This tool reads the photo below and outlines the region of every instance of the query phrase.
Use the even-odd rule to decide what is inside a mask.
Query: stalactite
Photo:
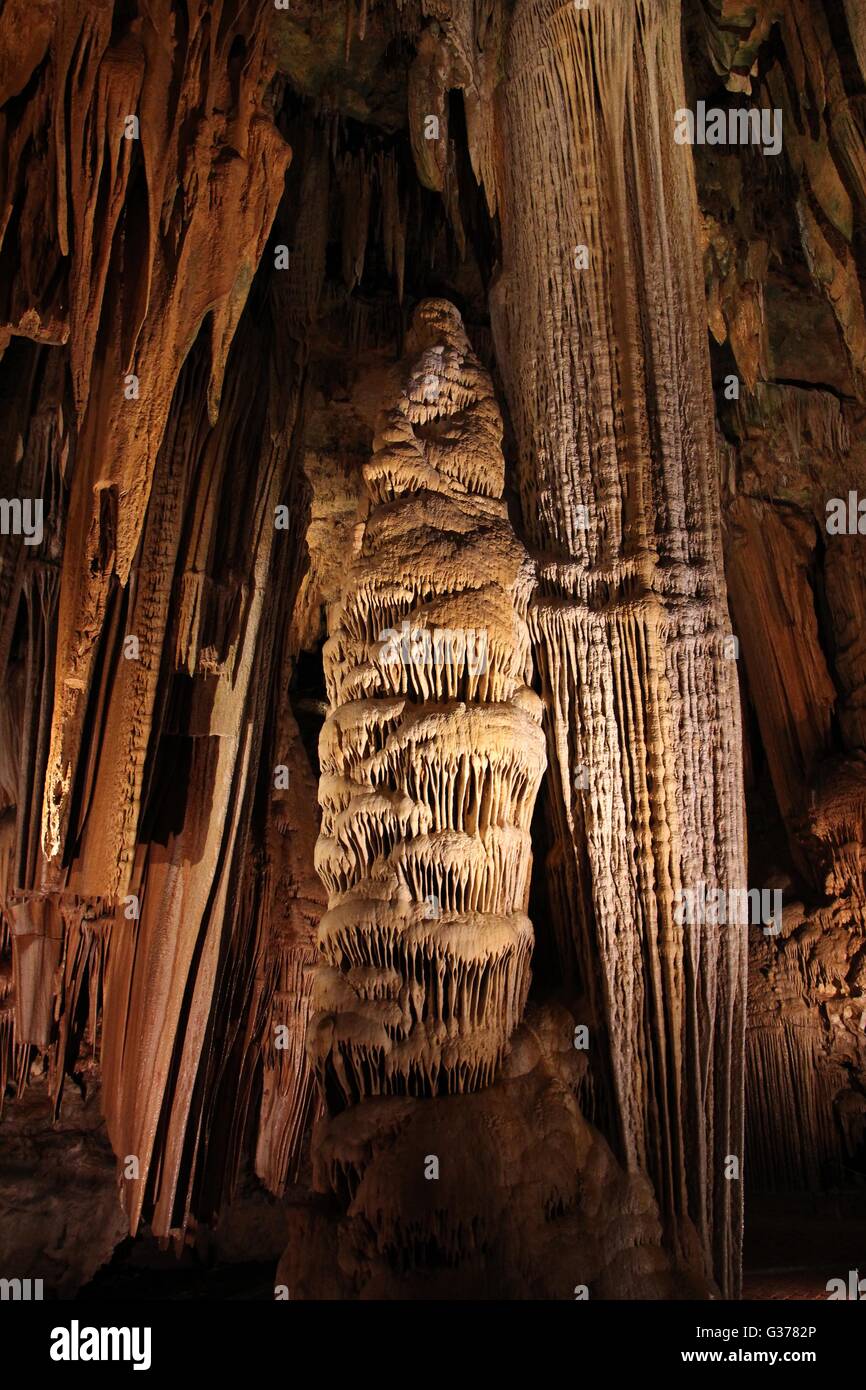
[[[59,10],[48,64],[40,74],[40,91],[53,114],[53,133],[44,158],[58,189],[50,201],[60,253],[70,257],[69,333],[72,376],[80,425],[81,467],[76,470],[70,499],[68,544],[61,586],[56,692],[43,814],[43,841],[49,879],[58,880],[90,686],[113,585],[127,581],[142,531],[157,456],[178,374],[205,317],[211,316],[211,358],[208,400],[212,420],[217,409],[227,354],[282,188],[289,151],[260,109],[261,91],[269,72],[265,14],[232,5],[192,6],[185,42],[171,49],[162,37],[173,30],[170,0],[161,0],[137,29],[112,40],[112,11],[75,4]],[[204,134],[192,151],[177,149],[183,110],[200,108]],[[241,81],[236,89],[230,56],[236,38],[248,52]],[[99,330],[105,335],[104,352],[94,354]],[[174,107],[166,105],[165,91],[175,91]],[[95,194],[102,185],[108,192],[100,205]]]
[[[339,179],[343,202],[343,231],[342,240],[343,262],[343,280],[348,290],[353,289],[363,276],[370,212],[372,175],[363,152],[358,155],[347,154],[343,156]]]
[[[183,602],[176,614],[177,633],[166,620],[161,672],[164,694],[145,816],[166,816],[167,833],[137,849],[133,884],[140,911],[131,919],[119,910],[106,969],[104,1028],[105,1108],[115,1152],[138,1155],[140,1175],[123,1183],[123,1196],[133,1231],[144,1213],[159,1234],[185,1236],[199,1219],[209,1219],[234,1181],[244,1132],[243,1117],[255,1079],[249,1063],[259,1055],[266,1014],[251,1022],[260,994],[254,977],[257,952],[266,950],[266,923],[255,878],[250,875],[252,790],[264,723],[275,615],[265,604],[273,553],[280,536],[274,525],[276,507],[287,486],[290,442],[297,409],[298,367],[290,315],[292,286],[282,283],[265,317],[280,315],[265,392],[247,393],[236,365],[261,351],[263,306],[246,319],[216,428],[209,431],[186,407],[187,391],[202,407],[204,395],[196,388],[198,364],[193,362],[178,394],[176,421],[165,440],[157,470],[172,470],[182,456],[191,482],[183,510],[191,519],[178,549],[156,538],[174,504],[174,489],[166,484],[151,504],[144,550],[168,564]],[[181,813],[171,807],[166,761],[174,739],[188,760]],[[247,474],[232,473],[235,439],[242,434],[259,452],[259,466]],[[189,706],[180,730],[170,724],[179,689],[189,685]],[[221,1118],[225,1090],[232,1094],[237,1121],[209,1121],[211,1113]],[[144,576],[136,587],[136,603],[149,601]],[[232,523],[236,514],[246,518],[241,529]],[[167,1078],[178,1067],[176,1088]]]
[[[271,1192],[282,1194],[287,1181],[297,1176],[300,1153],[316,1103],[313,1073],[306,1056],[306,1039],[309,1022],[311,976],[316,960],[315,932],[325,907],[324,893],[313,868],[313,846],[316,825],[307,812],[315,799],[315,780],[305,757],[286,692],[277,724],[277,749],[291,749],[286,765],[288,788],[272,794],[272,815],[269,821],[269,856],[271,863],[271,890],[266,931],[267,945],[262,962],[261,998],[269,1013],[263,1032],[263,1086],[256,1155],[256,1171]]]
[[[575,943],[606,1049],[615,1142],[628,1163],[650,1171],[680,1259],[698,1259],[728,1293],[739,1285],[740,1187],[724,1177],[725,1155],[742,1153],[742,1050],[746,929],[682,928],[674,918],[678,895],[696,880],[742,886],[745,876],[738,696],[734,668],[724,661],[725,608],[703,299],[691,161],[671,138],[672,113],[683,104],[678,5],[623,2],[581,10],[544,0],[527,0],[516,7],[505,50],[503,152],[498,184],[503,220],[503,273],[493,298],[494,326],[519,447],[524,522],[545,559],[530,620],[549,716],[549,757],[557,769],[557,832],[568,856],[568,900],[580,904]],[[555,172],[539,186],[541,160]]]
[[[386,265],[389,272],[395,277],[398,302],[402,304],[404,289],[406,245],[406,217],[401,205],[397,160],[392,151],[379,158],[379,175],[382,203],[382,233]]]
[[[439,24],[434,19],[418,38],[416,56],[409,74],[408,99],[409,137],[419,179],[424,186],[435,191],[443,191],[448,160],[448,90],[453,85],[451,69],[452,56],[450,48],[443,38]]]
[[[241,351],[232,358],[217,428],[207,422],[208,355],[205,338],[194,348],[181,376],[154,471],[156,483],[127,589],[112,590],[89,708],[90,745],[72,797],[73,852],[58,892],[26,887],[25,870],[38,885],[38,827],[18,816],[19,866],[10,862],[12,821],[3,820],[3,912],[13,936],[15,1035],[6,1010],[1,1040],[6,1071],[23,1079],[34,1053],[48,1057],[48,1091],[59,1110],[67,1074],[102,1072],[103,1103],[120,1170],[120,1190],[133,1231],[143,1217],[160,1236],[188,1237],[199,1220],[211,1221],[231,1191],[250,1142],[246,1116],[261,1083],[262,1043],[277,985],[299,987],[297,972],[266,969],[257,988],[255,963],[278,952],[261,905],[256,847],[249,828],[278,611],[266,597],[280,532],[275,529],[276,502],[283,496],[294,502],[289,450],[299,415],[306,338],[319,287],[300,284],[297,274],[256,290],[256,312],[244,316]],[[64,515],[60,506],[18,581],[26,625],[26,668],[14,643],[12,673],[26,675],[2,747],[8,800],[28,809],[45,760],[56,597],[57,526]],[[296,1156],[309,1106],[310,1074],[303,1065],[288,1082],[307,1096],[294,1120],[273,1107],[255,1121],[263,1146],[272,1145],[277,1188]],[[64,460],[67,448],[50,372],[45,375],[46,408],[34,414],[23,458]],[[238,368],[252,357],[264,363],[265,389],[250,394]],[[297,582],[297,549],[283,547],[281,569],[288,593]],[[253,468],[236,469],[236,441],[242,437],[257,461]],[[299,988],[296,1061],[302,1045],[306,992]],[[305,265],[314,277],[324,260],[322,247]],[[127,661],[126,634],[136,639],[135,659]],[[306,959],[311,956],[312,923],[306,927]],[[303,214],[318,215],[316,197]]]
[[[490,216],[497,212],[497,195],[495,149],[495,90],[501,59],[503,9],[498,0],[467,0],[467,2],[453,7],[449,18],[444,21],[444,28],[453,58],[449,78],[452,86],[462,88],[467,129],[467,148],[473,171],[478,182],[484,189]]]

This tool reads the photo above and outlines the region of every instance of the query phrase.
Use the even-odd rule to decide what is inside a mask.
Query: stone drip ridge
[[[382,411],[364,478],[371,508],[323,650],[329,712],[320,738],[322,823],[315,864],[330,897],[317,935],[320,961],[314,977],[308,1050],[330,1104],[338,1109],[371,1095],[459,1093],[490,1084],[525,1006],[534,933],[526,913],[531,863],[530,820],[545,761],[541,700],[533,693],[527,611],[532,585],[532,562],[510,527],[503,494],[502,421],[489,376],[472,352],[459,313],[448,301],[430,298],[416,308],[402,365],[402,390]]]

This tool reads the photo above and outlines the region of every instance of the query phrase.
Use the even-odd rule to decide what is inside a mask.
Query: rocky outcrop
[[[573,1047],[574,1018],[561,1008],[531,1009],[512,1037],[510,1052],[494,1085],[478,1092],[441,1096],[433,1103],[408,1097],[377,1098],[343,1112],[314,1134],[314,1186],[321,1195],[291,1208],[289,1240],[276,1277],[291,1298],[434,1299],[552,1299],[561,1300],[706,1297],[707,1287],[674,1272],[664,1246],[656,1202],[646,1176],[624,1172],[601,1134],[584,1117],[587,1059]],[[335,1215],[335,1195],[346,1210]]]
[[[85,1094],[72,1089],[58,1125],[45,1127],[46,1076],[36,1068],[31,1087],[3,1122],[3,1162],[0,1171],[0,1267],[3,1278],[41,1280],[43,1297],[69,1298],[107,1262],[128,1228],[117,1197],[114,1158],[104,1132],[97,1087]]]

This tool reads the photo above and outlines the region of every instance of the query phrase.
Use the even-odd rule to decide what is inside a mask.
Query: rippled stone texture
[[[471,1090],[490,1082],[524,1007],[533,933],[526,912],[531,861],[530,821],[545,761],[540,701],[529,687],[531,664],[525,616],[533,575],[527,555],[513,533],[503,500],[502,424],[490,381],[471,349],[458,313],[448,301],[426,300],[415,311],[398,399],[383,411],[365,477],[371,506],[324,652],[330,710],[320,740],[322,828],[315,859],[330,899],[317,936],[323,959],[314,984],[310,1050],[329,1097],[338,1089],[345,1101],[389,1093],[431,1094]]]

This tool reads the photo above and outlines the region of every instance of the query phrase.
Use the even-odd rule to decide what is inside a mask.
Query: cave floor
[[[752,1204],[747,1203],[745,1230],[743,1297],[750,1300],[827,1300],[827,1281],[836,1278],[846,1279],[851,1269],[866,1273],[866,1192],[856,1190],[819,1198],[807,1197],[802,1198],[765,1196]]]

